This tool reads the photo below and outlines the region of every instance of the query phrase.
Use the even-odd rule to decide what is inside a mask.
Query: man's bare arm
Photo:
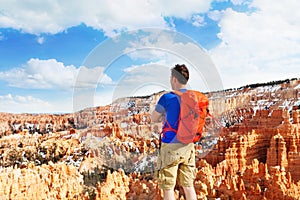
[[[153,123],[157,122],[161,122],[163,119],[163,115],[155,110],[153,110],[151,116],[151,122],[155,122]]]

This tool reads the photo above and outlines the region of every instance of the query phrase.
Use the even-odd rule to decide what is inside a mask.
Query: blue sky
[[[240,87],[247,84],[299,77],[300,53],[300,15],[297,9],[300,5],[298,1],[292,0],[287,3],[277,0],[189,0],[185,1],[135,0],[109,1],[105,0],[74,1],[32,1],[26,0],[22,1],[0,0],[0,112],[23,113],[21,112],[37,113],[44,112],[49,113],[72,112],[86,107],[108,104],[120,96],[149,94],[164,89],[170,89],[168,83],[170,67],[177,63],[185,63],[193,69],[189,87],[205,91],[226,88]],[[209,62],[209,68],[201,67]]]

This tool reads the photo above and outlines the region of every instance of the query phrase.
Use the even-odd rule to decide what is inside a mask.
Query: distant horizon
[[[207,93],[215,93],[227,91],[237,90],[242,89],[245,87],[257,87],[268,86],[275,82],[275,84],[281,84],[289,81],[300,80],[300,78],[289,78],[291,79],[273,80],[275,81],[264,82],[258,83],[248,84],[238,87],[228,88],[218,91],[211,91]],[[42,114],[49,115],[63,115],[74,114],[74,113],[83,111],[88,109],[92,109],[98,107],[104,107],[113,104],[113,102],[110,103],[105,105],[96,105],[92,107],[87,107],[82,109],[78,111],[68,112],[57,112],[49,113],[45,112],[35,113],[20,113],[4,112],[0,111],[0,113],[13,114],[20,114],[39,115],[44,115]],[[131,96],[127,96],[121,97],[118,99],[127,98],[142,98],[149,97],[153,95],[159,94],[160,93],[168,91],[166,90],[162,90],[152,93],[148,94],[150,95]]]

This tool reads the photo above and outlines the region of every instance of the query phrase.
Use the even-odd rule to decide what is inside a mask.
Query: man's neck
[[[186,85],[179,85],[175,87],[174,90],[186,89]]]

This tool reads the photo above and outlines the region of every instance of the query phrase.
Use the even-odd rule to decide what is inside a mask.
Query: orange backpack
[[[204,126],[206,117],[208,113],[207,111],[208,105],[208,99],[205,95],[198,91],[192,90],[187,90],[186,92],[174,91],[172,92],[181,97],[180,107],[180,111],[177,134],[177,138],[180,142],[185,144],[199,141],[202,135],[202,131]]]

